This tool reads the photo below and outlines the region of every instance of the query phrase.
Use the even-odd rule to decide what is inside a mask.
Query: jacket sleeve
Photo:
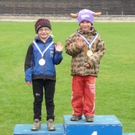
[[[33,63],[32,60],[33,62],[32,58],[33,50],[32,44],[31,44],[28,49],[25,60],[24,69],[25,67],[25,80],[26,82],[31,81],[32,81],[32,67]]]
[[[72,35],[66,40],[65,45],[65,51],[68,55],[75,56],[79,54],[81,52],[82,48],[78,46],[76,41],[77,39],[77,34],[75,33]]]
[[[55,51],[54,58],[54,64],[56,65],[60,64],[63,58],[62,55],[62,51]]]
[[[96,43],[97,49],[97,51],[93,53],[93,55],[88,59],[88,63],[92,66],[96,64],[97,62],[98,64],[104,55],[106,50],[106,48],[103,40],[99,35],[98,37],[98,42]]]

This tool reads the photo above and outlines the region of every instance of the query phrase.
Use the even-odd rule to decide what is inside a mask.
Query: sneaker
[[[54,122],[53,124],[53,119],[49,119],[47,122],[47,129],[50,131],[54,131],[55,129]]]
[[[40,129],[41,127],[41,121],[38,120],[40,119],[35,119],[34,122],[34,124],[31,129],[32,131],[36,131]]]
[[[70,120],[73,121],[77,121],[81,119],[82,119],[82,117],[74,114],[73,115]]]
[[[94,119],[94,116],[88,115],[85,117],[87,119],[84,121],[89,122],[93,122],[94,121],[93,117]]]

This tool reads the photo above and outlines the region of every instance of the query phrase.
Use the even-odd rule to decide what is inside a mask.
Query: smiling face
[[[85,21],[85,20],[81,22],[80,25],[80,29],[82,29],[84,31],[90,31],[91,27],[91,23],[89,21]]]
[[[41,40],[47,40],[50,34],[51,30],[47,27],[41,27],[38,31],[38,35]]]

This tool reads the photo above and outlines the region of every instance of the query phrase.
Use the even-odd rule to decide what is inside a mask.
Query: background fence
[[[135,15],[135,0],[112,0],[114,1],[108,0],[0,0],[0,14],[27,14],[31,15],[36,14],[51,14],[67,16],[72,12],[76,14],[79,10],[84,8],[89,9],[95,12],[102,12],[102,15]]]

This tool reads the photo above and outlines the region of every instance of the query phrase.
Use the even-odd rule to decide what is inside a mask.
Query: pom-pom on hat
[[[78,24],[80,25],[81,22],[85,20],[88,21],[93,25],[94,21],[94,16],[99,16],[101,13],[102,12],[96,13],[90,10],[86,9],[83,9],[81,10],[76,14],[71,13],[71,16],[74,17],[78,17]]]
[[[36,23],[35,24],[35,31],[37,35],[39,29],[42,27],[48,27],[51,31],[51,25],[49,20],[47,19],[38,19]]]

